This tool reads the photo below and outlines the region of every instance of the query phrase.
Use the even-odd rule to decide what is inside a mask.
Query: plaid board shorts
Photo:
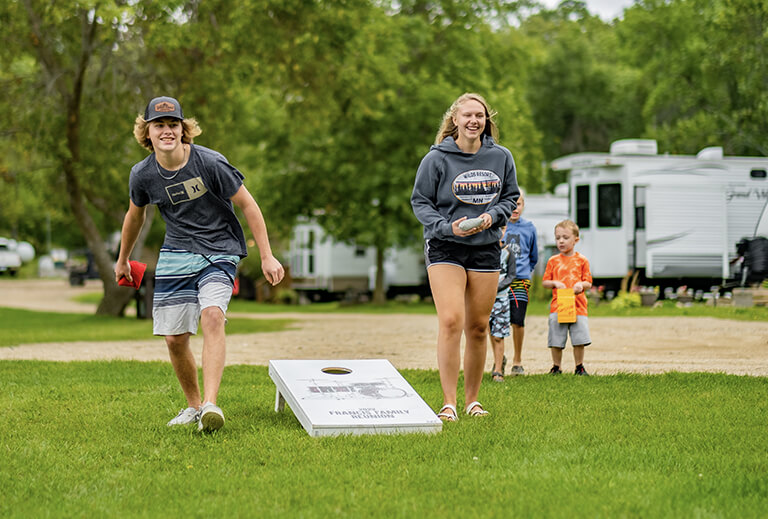
[[[505,338],[510,336],[510,303],[507,292],[501,295],[497,295],[493,305],[489,320],[490,334],[495,337]]]
[[[178,335],[186,333],[196,334],[201,313],[203,309],[213,306],[219,307],[225,315],[231,298],[239,257],[232,255],[204,255],[176,249],[163,248],[160,252],[156,270],[153,303],[153,335]]]

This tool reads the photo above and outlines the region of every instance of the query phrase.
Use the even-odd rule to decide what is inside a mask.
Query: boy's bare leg
[[[514,350],[513,353],[512,366],[522,366],[522,358],[521,360],[523,342],[524,338],[525,329],[523,326],[512,324],[513,338],[513,346]]]
[[[554,347],[550,347],[551,356],[553,361],[553,365],[560,367],[562,362],[562,357],[563,349]]]
[[[184,334],[165,336],[171,362],[184,394],[187,400],[188,407],[200,408],[201,404],[197,369],[195,359],[190,348],[189,333]]]
[[[490,335],[490,340],[492,348],[494,359],[493,371],[496,372],[502,373],[503,365],[503,359],[505,351],[505,341],[503,337],[497,337]]]
[[[573,346],[573,353],[575,365],[576,366],[583,364],[585,346],[581,345],[579,346]]]
[[[216,403],[225,364],[226,345],[225,336],[225,316],[219,307],[214,306],[203,309],[201,316],[201,326],[204,338],[202,358],[203,362],[203,385],[204,395],[203,402]]]

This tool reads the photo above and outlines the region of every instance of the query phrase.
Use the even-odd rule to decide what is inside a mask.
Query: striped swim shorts
[[[237,255],[206,255],[175,249],[162,248],[160,252],[156,269],[153,302],[153,334],[158,335],[178,335],[186,333],[196,334],[201,313],[203,309],[214,306],[219,307],[225,315],[232,295],[237,266],[240,259]]]

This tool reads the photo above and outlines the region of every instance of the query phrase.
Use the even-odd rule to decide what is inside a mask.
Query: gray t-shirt
[[[245,257],[247,252],[243,231],[230,199],[242,187],[244,177],[222,154],[204,147],[190,144],[190,155],[186,166],[176,173],[166,170],[158,165],[154,153],[132,167],[129,182],[130,198],[136,206],[142,207],[148,204],[155,204],[166,224],[164,247],[179,249],[202,254],[230,254]]]

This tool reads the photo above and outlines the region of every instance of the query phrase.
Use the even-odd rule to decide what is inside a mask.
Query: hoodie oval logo
[[[476,205],[482,205],[491,202],[499,193],[501,186],[501,180],[497,174],[489,170],[470,170],[460,174],[454,179],[452,188],[454,196],[465,203]]]

